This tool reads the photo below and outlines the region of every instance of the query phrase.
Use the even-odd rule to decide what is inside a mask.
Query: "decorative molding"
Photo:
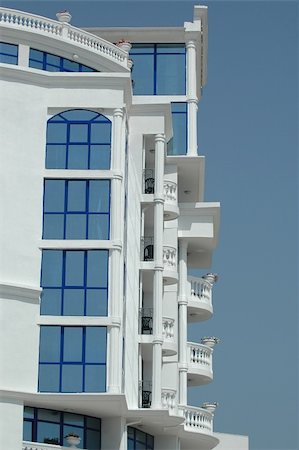
[[[26,301],[30,300],[38,304],[39,300],[40,294],[42,290],[40,287],[35,287],[23,285],[14,284],[0,283],[0,297],[4,299],[9,299],[22,300]]]

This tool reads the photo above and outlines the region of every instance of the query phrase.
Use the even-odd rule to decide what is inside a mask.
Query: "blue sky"
[[[202,335],[218,335],[222,339],[214,353],[214,382],[208,386],[192,388],[188,404],[200,405],[204,400],[218,401],[220,405],[215,416],[215,431],[250,435],[251,450],[295,450],[299,449],[298,434],[298,295],[296,279],[298,272],[298,156],[298,3],[285,1],[207,1],[203,3],[209,6],[209,47],[208,82],[199,106],[199,152],[206,156],[206,201],[221,201],[222,208],[219,246],[215,252],[212,270],[219,273],[220,279],[214,290],[214,317],[209,321],[189,328],[189,340],[199,341]],[[194,1],[178,1],[135,2],[127,1],[40,1],[2,1],[3,6],[25,10],[54,18],[57,11],[67,7],[73,15],[72,24],[78,26],[178,26],[192,19]]]

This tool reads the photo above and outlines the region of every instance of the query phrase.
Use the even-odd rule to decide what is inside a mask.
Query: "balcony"
[[[177,183],[170,180],[164,179],[164,220],[168,221],[177,218],[179,214],[177,192]],[[154,169],[144,169],[143,176],[143,192],[147,197],[145,201],[153,202],[153,197],[148,197],[149,195],[153,195],[155,192],[155,173]]]
[[[66,51],[73,52],[82,49],[89,54],[89,59],[96,62],[96,66],[101,65],[112,71],[120,71],[124,72],[128,71],[128,54],[117,46],[105,40],[67,23],[64,23],[39,16],[5,8],[0,8],[0,22],[4,35],[10,30],[13,36],[19,32],[27,34],[26,39],[30,38],[34,41],[44,42],[50,39],[55,40],[55,44],[51,43],[57,48],[61,47]]]
[[[176,408],[176,390],[172,389],[170,389],[162,388],[162,392],[161,399],[162,407],[163,409],[167,409],[171,412],[174,412]]]
[[[163,356],[171,356],[177,354],[177,349],[174,336],[174,319],[165,317],[162,317],[162,323],[163,329],[162,333],[164,341],[162,347]],[[153,327],[153,308],[141,308],[139,312],[139,334],[142,334],[141,342],[145,344],[152,343]],[[150,338],[146,337],[150,335]]]
[[[176,283],[178,279],[177,266],[177,249],[171,246],[163,246],[163,265],[164,269],[163,272],[164,284],[168,285]],[[141,237],[141,253],[140,257],[142,262],[147,264],[141,264],[141,269],[147,269],[154,270],[154,238],[149,236],[147,237]]]
[[[188,386],[194,386],[204,384],[211,382],[213,378],[212,359],[213,350],[206,345],[191,342],[187,342],[187,352],[188,374],[187,373]]]
[[[22,448],[22,450],[69,450],[70,448],[71,447],[59,446],[61,445],[48,444],[33,442],[23,441]]]
[[[212,284],[208,281],[203,278],[195,277],[188,277],[187,295],[188,299],[188,321],[191,322],[201,321],[209,319],[213,315],[212,296]]]
[[[213,431],[213,414],[205,409],[191,406],[183,406],[179,405],[179,413],[183,415],[185,420],[184,423],[184,430],[186,431],[200,433],[208,435],[212,435]]]

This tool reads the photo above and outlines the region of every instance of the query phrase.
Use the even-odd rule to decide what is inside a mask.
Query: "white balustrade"
[[[198,366],[199,368],[203,368],[207,369],[212,370],[212,354],[213,350],[210,348],[202,344],[193,343],[188,341],[187,345],[188,351],[188,363],[194,366]]]
[[[174,319],[165,317],[163,317],[162,320],[163,325],[163,329],[162,333],[165,340],[172,341],[174,342]]]
[[[177,204],[177,185],[175,182],[168,180],[164,180],[164,194],[165,202],[168,203]]]
[[[33,442],[23,441],[22,448],[22,450],[68,450],[71,448],[58,445],[52,444],[48,444]]]
[[[213,414],[203,409],[190,406],[179,406],[179,410],[183,415],[185,419],[184,426],[187,431],[203,433],[208,434],[212,434],[213,430]]]
[[[120,63],[127,68],[128,55],[125,51],[113,44],[89,33],[83,30],[77,28],[67,23],[62,23],[54,20],[31,14],[27,14],[20,11],[8,9],[9,8],[0,8],[0,25],[12,28],[18,28],[42,34],[49,34],[54,37],[82,45],[86,48]]]
[[[175,409],[176,403],[175,401],[176,397],[176,390],[162,388],[162,393],[161,398],[162,408],[171,410]]]
[[[176,256],[177,252],[175,248],[168,246],[163,246],[163,260],[164,270],[169,270],[176,271],[177,265]]]
[[[212,285],[206,280],[202,278],[196,277],[189,277],[188,275],[189,291],[189,297],[191,301],[197,301],[204,302],[210,305],[212,304]]]

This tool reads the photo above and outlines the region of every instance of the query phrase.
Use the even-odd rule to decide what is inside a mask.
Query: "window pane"
[[[86,446],[88,450],[96,450],[100,449],[100,432],[98,431],[90,430],[86,430]]]
[[[98,169],[102,170],[109,169],[110,167],[110,145],[91,145],[90,148],[90,169]]]
[[[86,181],[69,181],[68,184],[68,193],[67,210],[70,211],[78,212],[85,211],[86,209]]]
[[[42,276],[41,285],[44,287],[57,287],[61,286],[62,280],[62,251],[56,250],[43,250],[42,261]]]
[[[70,60],[63,58],[63,68],[69,71],[79,72],[79,64]]]
[[[54,123],[50,122],[48,123],[47,132],[47,143],[66,143],[66,132],[67,128],[66,124],[62,123]]]
[[[130,52],[130,54],[146,53],[150,53],[153,54],[154,52],[154,45],[152,44],[133,44],[132,48]]]
[[[61,413],[59,411],[44,409],[38,409],[38,420],[48,421],[57,423],[61,423],[60,422]]]
[[[71,110],[61,113],[62,117],[70,121],[89,121],[97,117],[98,115],[99,114],[92,111],[81,109],[77,109],[75,110]]]
[[[60,327],[56,326],[40,326],[40,362],[60,362],[60,335],[61,337]]]
[[[137,55],[133,54],[132,57],[134,62],[134,66],[132,74],[132,78],[134,82],[133,89],[135,95],[154,95],[154,55]]]
[[[84,251],[66,251],[66,256],[65,279],[65,286],[76,286],[80,287],[84,285]]]
[[[88,146],[86,145],[69,145],[68,148],[68,168],[71,169],[88,169]]]
[[[84,431],[82,428],[71,426],[73,425],[66,425],[64,426],[63,427],[63,446],[66,446],[64,447],[69,448],[69,444],[68,444],[65,436],[69,433],[76,433],[81,439],[80,444],[76,445],[75,449],[76,448],[81,448],[82,450],[84,443]]]
[[[83,358],[82,354],[83,338],[83,327],[64,327],[64,334],[63,357],[63,362],[82,362],[82,358]]]
[[[70,142],[83,143],[84,143],[88,142],[88,125],[86,124],[70,124]]]
[[[58,446],[60,442],[60,425],[58,424],[50,423],[38,422],[37,431],[37,442],[44,443],[50,443],[54,444],[54,441]]]
[[[97,214],[90,214],[88,220],[88,239],[100,239],[104,240],[109,239],[109,215]]]
[[[34,68],[41,70],[43,70],[43,62],[33,61],[34,60],[29,60],[29,67]]]
[[[147,445],[149,449],[154,449],[154,437],[148,434],[147,435]]]
[[[173,153],[171,154],[177,155],[182,154],[186,154],[187,150],[186,145],[187,137],[186,122],[186,118],[185,114],[174,114],[172,115],[173,125]]]
[[[55,72],[59,72],[61,71],[60,66],[56,66],[48,64],[46,64],[45,69],[46,71]]]
[[[106,316],[107,314],[107,290],[103,289],[88,289],[86,292],[86,315],[93,316]]]
[[[44,222],[43,235],[43,239],[63,239],[64,237],[64,215],[62,214],[44,214]]]
[[[0,43],[0,53],[3,53],[16,56],[18,55],[18,46],[13,44],[5,43]]]
[[[82,375],[83,373],[83,369],[82,365],[73,365],[69,364],[71,365],[63,365],[62,370],[62,392],[81,392],[83,391],[82,387],[83,379]]]
[[[16,56],[12,56],[3,54],[0,54],[0,61],[1,63],[12,64],[17,64],[17,58]]]
[[[61,290],[59,289],[43,289],[41,296],[41,314],[44,315],[60,315],[61,313]]]
[[[134,440],[130,439],[128,439],[128,450],[135,450]]]
[[[68,424],[71,425],[84,426],[84,417],[83,415],[68,413],[64,413],[63,418],[63,422]]]
[[[57,364],[50,364],[52,365],[46,364],[40,364],[39,369],[39,391],[42,392],[59,392],[59,382],[60,366]]]
[[[98,122],[96,122],[91,124],[91,143],[108,143],[109,145],[111,138],[111,122],[102,122],[104,123]]]
[[[34,417],[34,408],[30,407],[24,406],[24,413],[23,411],[24,418],[33,419]]]
[[[58,56],[50,54],[46,54],[46,60],[47,64],[49,64],[54,65],[59,67],[60,65],[60,59],[62,59]]]
[[[33,437],[32,432],[33,423],[30,421],[24,421],[23,424],[23,440],[32,442]]]
[[[86,365],[85,368],[85,392],[105,392],[106,390],[106,366],[104,365]]]
[[[136,430],[136,440],[140,441],[138,442],[146,443],[146,434],[143,432],[137,429]]]
[[[46,154],[46,168],[50,169],[55,168],[65,168],[66,164],[66,146],[64,145],[47,145]]]
[[[32,49],[30,49],[30,52],[29,57],[38,61],[43,61],[43,52],[38,50]]]
[[[65,180],[45,180],[44,203],[44,212],[63,212],[64,210],[65,184]]]
[[[84,214],[68,214],[66,218],[66,233],[65,238],[68,239],[86,239],[86,215]]]
[[[106,363],[106,327],[86,327],[86,340],[85,361],[88,363]]]
[[[157,53],[176,53],[185,54],[185,44],[157,44]]]
[[[81,71],[84,72],[96,72],[96,70],[84,65],[81,65]]]
[[[91,180],[89,184],[89,212],[109,212],[110,194],[109,190],[110,186],[109,180]]]
[[[98,250],[100,251],[88,251],[87,258],[87,287],[107,287],[107,280],[108,258],[108,252],[104,250],[104,251]]]
[[[157,63],[156,94],[159,95],[185,95],[185,59],[184,55],[157,55]]]
[[[91,417],[86,417],[86,426],[87,428],[91,428],[95,430],[99,430],[100,432],[101,427],[101,423],[100,419],[95,418]]]
[[[77,316],[75,315],[83,316],[84,314],[84,290],[82,289],[65,289],[64,292],[64,298],[63,315],[64,315]]]

